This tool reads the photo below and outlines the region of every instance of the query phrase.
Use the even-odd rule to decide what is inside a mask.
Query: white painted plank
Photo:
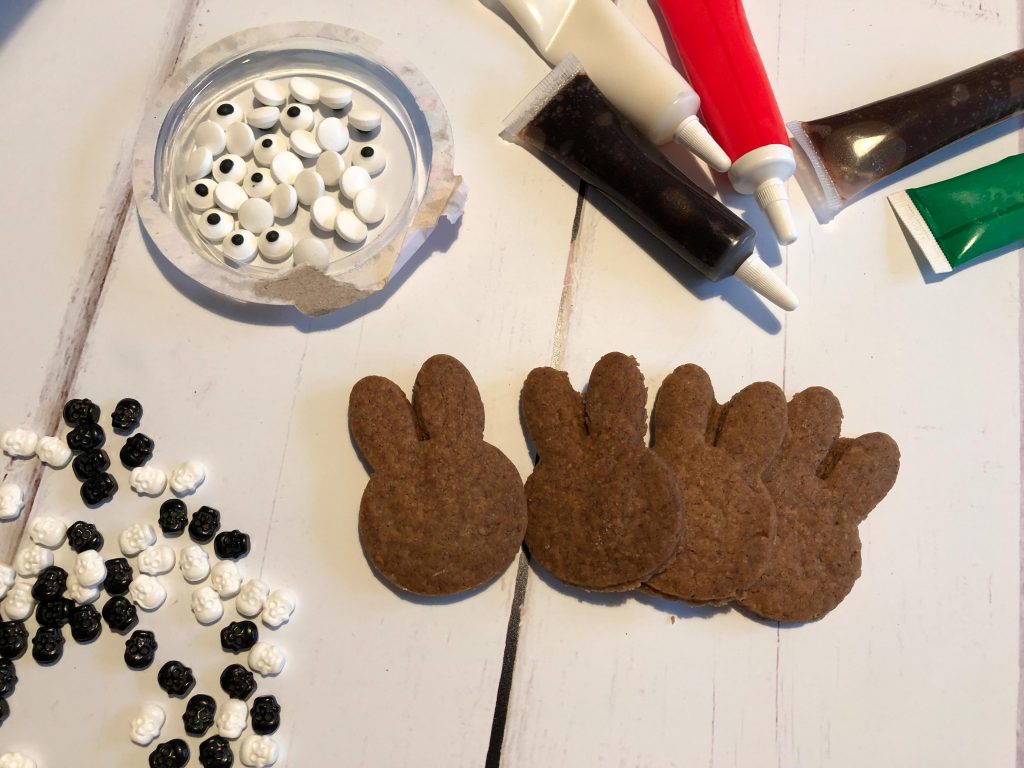
[[[778,630],[733,612],[711,613],[646,599],[604,600],[560,587],[533,570],[527,592],[504,751],[506,765],[690,766],[1011,765],[1014,753],[1017,693],[1019,476],[1018,459],[1018,264],[1013,255],[968,269],[944,282],[926,285],[883,198],[891,189],[942,179],[1020,150],[1005,128],[861,201],[824,228],[818,226],[793,186],[804,237],[784,254],[790,283],[804,304],[776,327],[759,312],[738,312],[688,276],[681,287],[631,242],[649,246],[647,239],[604,219],[604,203],[585,208],[564,364],[577,384],[583,384],[595,359],[613,348],[637,355],[652,393],[676,364],[693,361],[706,366],[723,398],[754,379],[782,382],[788,395],[813,384],[831,386],[844,402],[848,435],[879,429],[891,432],[902,446],[903,466],[896,488],[862,527],[865,573],[844,605],[818,624]],[[861,3],[856,7],[790,1],[746,6],[787,118],[815,118],[907,88],[1018,47],[1016,3]],[[650,36],[659,31],[646,1],[622,3]],[[956,54],[933,41],[957,39]],[[905,40],[907,29],[920,29],[920,39]]]

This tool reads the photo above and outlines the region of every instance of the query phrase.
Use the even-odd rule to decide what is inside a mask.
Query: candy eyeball
[[[179,465],[172,470],[168,478],[171,489],[176,495],[183,496],[194,492],[206,479],[206,469],[204,464],[198,461],[192,460]]]
[[[6,431],[0,437],[0,448],[5,453],[16,458],[28,458],[35,454],[39,438],[36,433],[24,428]]]
[[[216,160],[212,167],[214,177],[217,182],[221,182],[228,181],[237,183],[242,181],[244,177],[246,168],[245,162],[242,157],[235,154],[226,154]]]
[[[280,118],[280,123],[285,132],[289,134],[297,130],[307,130],[312,127],[314,120],[314,116],[310,107],[305,104],[297,103],[293,103],[282,110]]]
[[[321,121],[316,130],[316,141],[322,149],[340,153],[345,151],[349,143],[349,133],[341,120],[335,117],[328,117]]]
[[[275,741],[267,736],[250,734],[241,740],[240,749],[240,758],[243,764],[252,768],[264,768],[275,764],[279,756],[279,748]]]
[[[341,177],[340,184],[341,190],[343,195],[350,200],[354,200],[358,193],[367,188],[371,185],[371,179],[369,173],[363,168],[356,166],[351,166],[345,170]]]
[[[293,246],[293,236],[288,230],[276,228],[266,229],[258,238],[258,248],[261,255],[267,262],[278,263],[287,259],[291,253]]]
[[[20,487],[12,482],[0,483],[0,520],[12,520],[18,517],[22,509],[24,502],[24,498],[23,493]]]
[[[359,149],[352,159],[352,164],[358,167],[364,168],[371,176],[375,176],[382,172],[386,165],[386,160],[384,154],[380,152],[374,147],[370,145],[366,145]]]
[[[320,174],[327,188],[338,186],[342,174],[346,168],[346,164],[344,159],[340,153],[333,151],[326,151],[320,155],[314,169]]]
[[[67,580],[66,592],[67,596],[79,605],[86,605],[95,602],[98,598],[99,594],[99,590],[98,586],[86,586],[81,583],[75,573],[70,573]]]
[[[284,668],[286,660],[284,653],[277,645],[261,641],[256,643],[250,651],[248,658],[248,666],[263,677],[279,675]]]
[[[322,88],[320,94],[320,102],[325,106],[333,110],[340,110],[346,108],[352,103],[353,93],[351,88],[341,85],[330,85]]]
[[[132,742],[140,746],[147,746],[159,737],[166,718],[164,710],[157,704],[149,703],[142,706],[136,716],[131,720],[129,728],[129,735]]]
[[[213,162],[213,155],[207,147],[200,146],[195,148],[190,154],[186,161],[185,170],[186,175],[189,180],[196,180],[208,176],[212,168]]]
[[[213,590],[223,599],[234,597],[238,594],[241,586],[241,577],[236,564],[230,560],[223,560],[215,564],[211,571],[210,584]]]
[[[276,106],[264,106],[253,109],[247,114],[247,121],[249,125],[258,129],[265,130],[271,129],[276,125],[280,118],[280,109]]]
[[[348,120],[351,127],[363,133],[371,133],[380,127],[381,123],[381,113],[375,109],[369,108],[355,109],[349,114]]]
[[[258,168],[248,174],[241,185],[244,191],[249,197],[264,199],[269,198],[276,186],[269,170]]]
[[[221,251],[228,260],[238,265],[247,264],[254,260],[258,251],[257,238],[250,231],[240,230],[233,233],[229,237],[225,238],[221,246]]]
[[[212,210],[200,216],[198,227],[200,234],[207,240],[211,242],[220,242],[231,232],[234,227],[234,221],[231,215],[226,212],[218,210]]]
[[[246,703],[239,699],[230,698],[221,705],[215,720],[215,724],[219,735],[224,738],[233,740],[238,738],[246,727],[248,713]]]
[[[23,753],[17,752],[10,752],[0,755],[0,768],[37,768],[37,764],[34,760]]]
[[[232,124],[242,121],[243,117],[243,112],[238,106],[229,101],[225,101],[218,104],[213,107],[210,113],[210,120],[226,128]]]
[[[4,617],[10,621],[24,621],[31,615],[35,607],[36,602],[31,594],[32,585],[27,582],[16,582],[9,590],[1,606]]]
[[[119,537],[119,546],[124,555],[130,557],[135,555],[156,543],[156,533],[152,526],[147,523],[135,523],[122,531]]]
[[[156,497],[163,493],[167,484],[166,474],[161,470],[152,466],[144,466],[133,469],[130,474],[130,486],[137,494]]]
[[[204,580],[210,573],[209,555],[197,544],[190,544],[181,549],[179,555],[179,567],[185,580],[194,583]]]
[[[269,594],[264,605],[261,619],[266,627],[276,628],[289,621],[297,606],[297,595],[289,589],[278,589]]]
[[[95,550],[85,550],[77,555],[73,567],[72,574],[81,586],[87,588],[95,587],[103,582],[107,575],[107,566],[100,553]]]
[[[366,224],[357,217],[353,211],[347,210],[343,210],[337,216],[335,222],[335,230],[341,239],[348,243],[355,244],[361,243],[366,239],[368,232]]]
[[[52,549],[59,547],[63,542],[67,534],[67,526],[64,521],[53,516],[47,515],[31,520],[29,527],[29,538],[38,545]]]
[[[288,95],[288,90],[284,87],[268,79],[260,79],[255,82],[253,86],[254,95],[257,100],[264,105],[278,107],[285,103]]]
[[[72,452],[65,442],[57,437],[47,436],[39,439],[36,448],[36,455],[44,464],[57,469],[65,467],[70,461],[72,456]]]
[[[257,579],[252,579],[243,583],[236,599],[236,609],[240,615],[250,618],[257,616],[263,609],[270,591],[269,585]]]
[[[204,586],[194,590],[191,599],[191,609],[197,621],[202,624],[208,624],[218,621],[223,615],[223,604],[218,594],[210,586]]]
[[[230,125],[225,131],[226,137],[226,147],[228,152],[233,155],[244,157],[251,153],[255,142],[255,137],[252,128],[248,125],[242,122],[238,122]]]
[[[139,569],[143,574],[152,575],[159,575],[167,573],[172,570],[175,564],[176,556],[173,548],[165,544],[152,546],[142,551],[139,556]]]
[[[197,211],[202,212],[208,210],[214,206],[214,195],[216,187],[216,182],[206,179],[201,179],[191,183],[188,188],[186,194],[186,199],[190,207]]]
[[[316,83],[305,77],[298,76],[290,78],[289,83],[289,89],[292,96],[298,101],[307,104],[314,104],[320,99],[320,88]]]
[[[167,596],[166,590],[157,578],[149,575],[141,575],[133,580],[129,587],[129,595],[132,601],[140,608],[147,611],[153,611],[162,606]]]
[[[202,122],[197,126],[193,136],[196,147],[205,147],[214,155],[218,155],[224,151],[226,146],[226,137],[224,128],[219,124],[211,120],[207,120]]]
[[[43,570],[53,564],[53,555],[52,551],[34,544],[30,544],[21,548],[15,556],[14,567],[18,574],[24,578],[35,577]]]
[[[288,150],[290,145],[287,138],[275,135],[273,136],[265,136],[257,140],[253,150],[255,160],[261,166],[266,168],[270,166],[274,157],[278,154]]]

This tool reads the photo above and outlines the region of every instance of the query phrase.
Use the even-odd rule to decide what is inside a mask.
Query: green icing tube
[[[981,168],[941,182],[918,188],[912,188],[888,196],[891,206],[912,240],[920,249],[932,268],[939,273],[947,272],[985,254],[1024,240],[1024,154],[1018,154]]]

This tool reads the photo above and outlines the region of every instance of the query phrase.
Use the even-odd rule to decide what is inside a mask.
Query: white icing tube
[[[678,72],[623,15],[611,0],[500,0],[546,60],[555,67],[572,53],[579,59],[588,75],[609,101],[616,107],[655,144],[662,145],[674,139],[683,144],[717,171],[729,171],[730,159],[695,116],[700,108],[700,99],[694,90]]]

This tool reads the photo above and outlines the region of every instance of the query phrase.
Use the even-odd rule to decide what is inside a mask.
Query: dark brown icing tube
[[[1018,50],[934,82],[851,110],[814,121],[789,123],[789,128],[808,157],[820,183],[829,212],[834,215],[851,199],[876,182],[930,154],[958,140],[1024,111],[1024,50]]]
[[[770,301],[787,310],[795,309],[798,300],[754,252],[756,234],[748,225],[725,206],[685,177],[609,103],[572,56],[567,59],[536,87],[513,114],[502,133],[503,138],[555,160],[597,188],[645,228],[669,246],[674,253],[713,282],[733,274]]]

